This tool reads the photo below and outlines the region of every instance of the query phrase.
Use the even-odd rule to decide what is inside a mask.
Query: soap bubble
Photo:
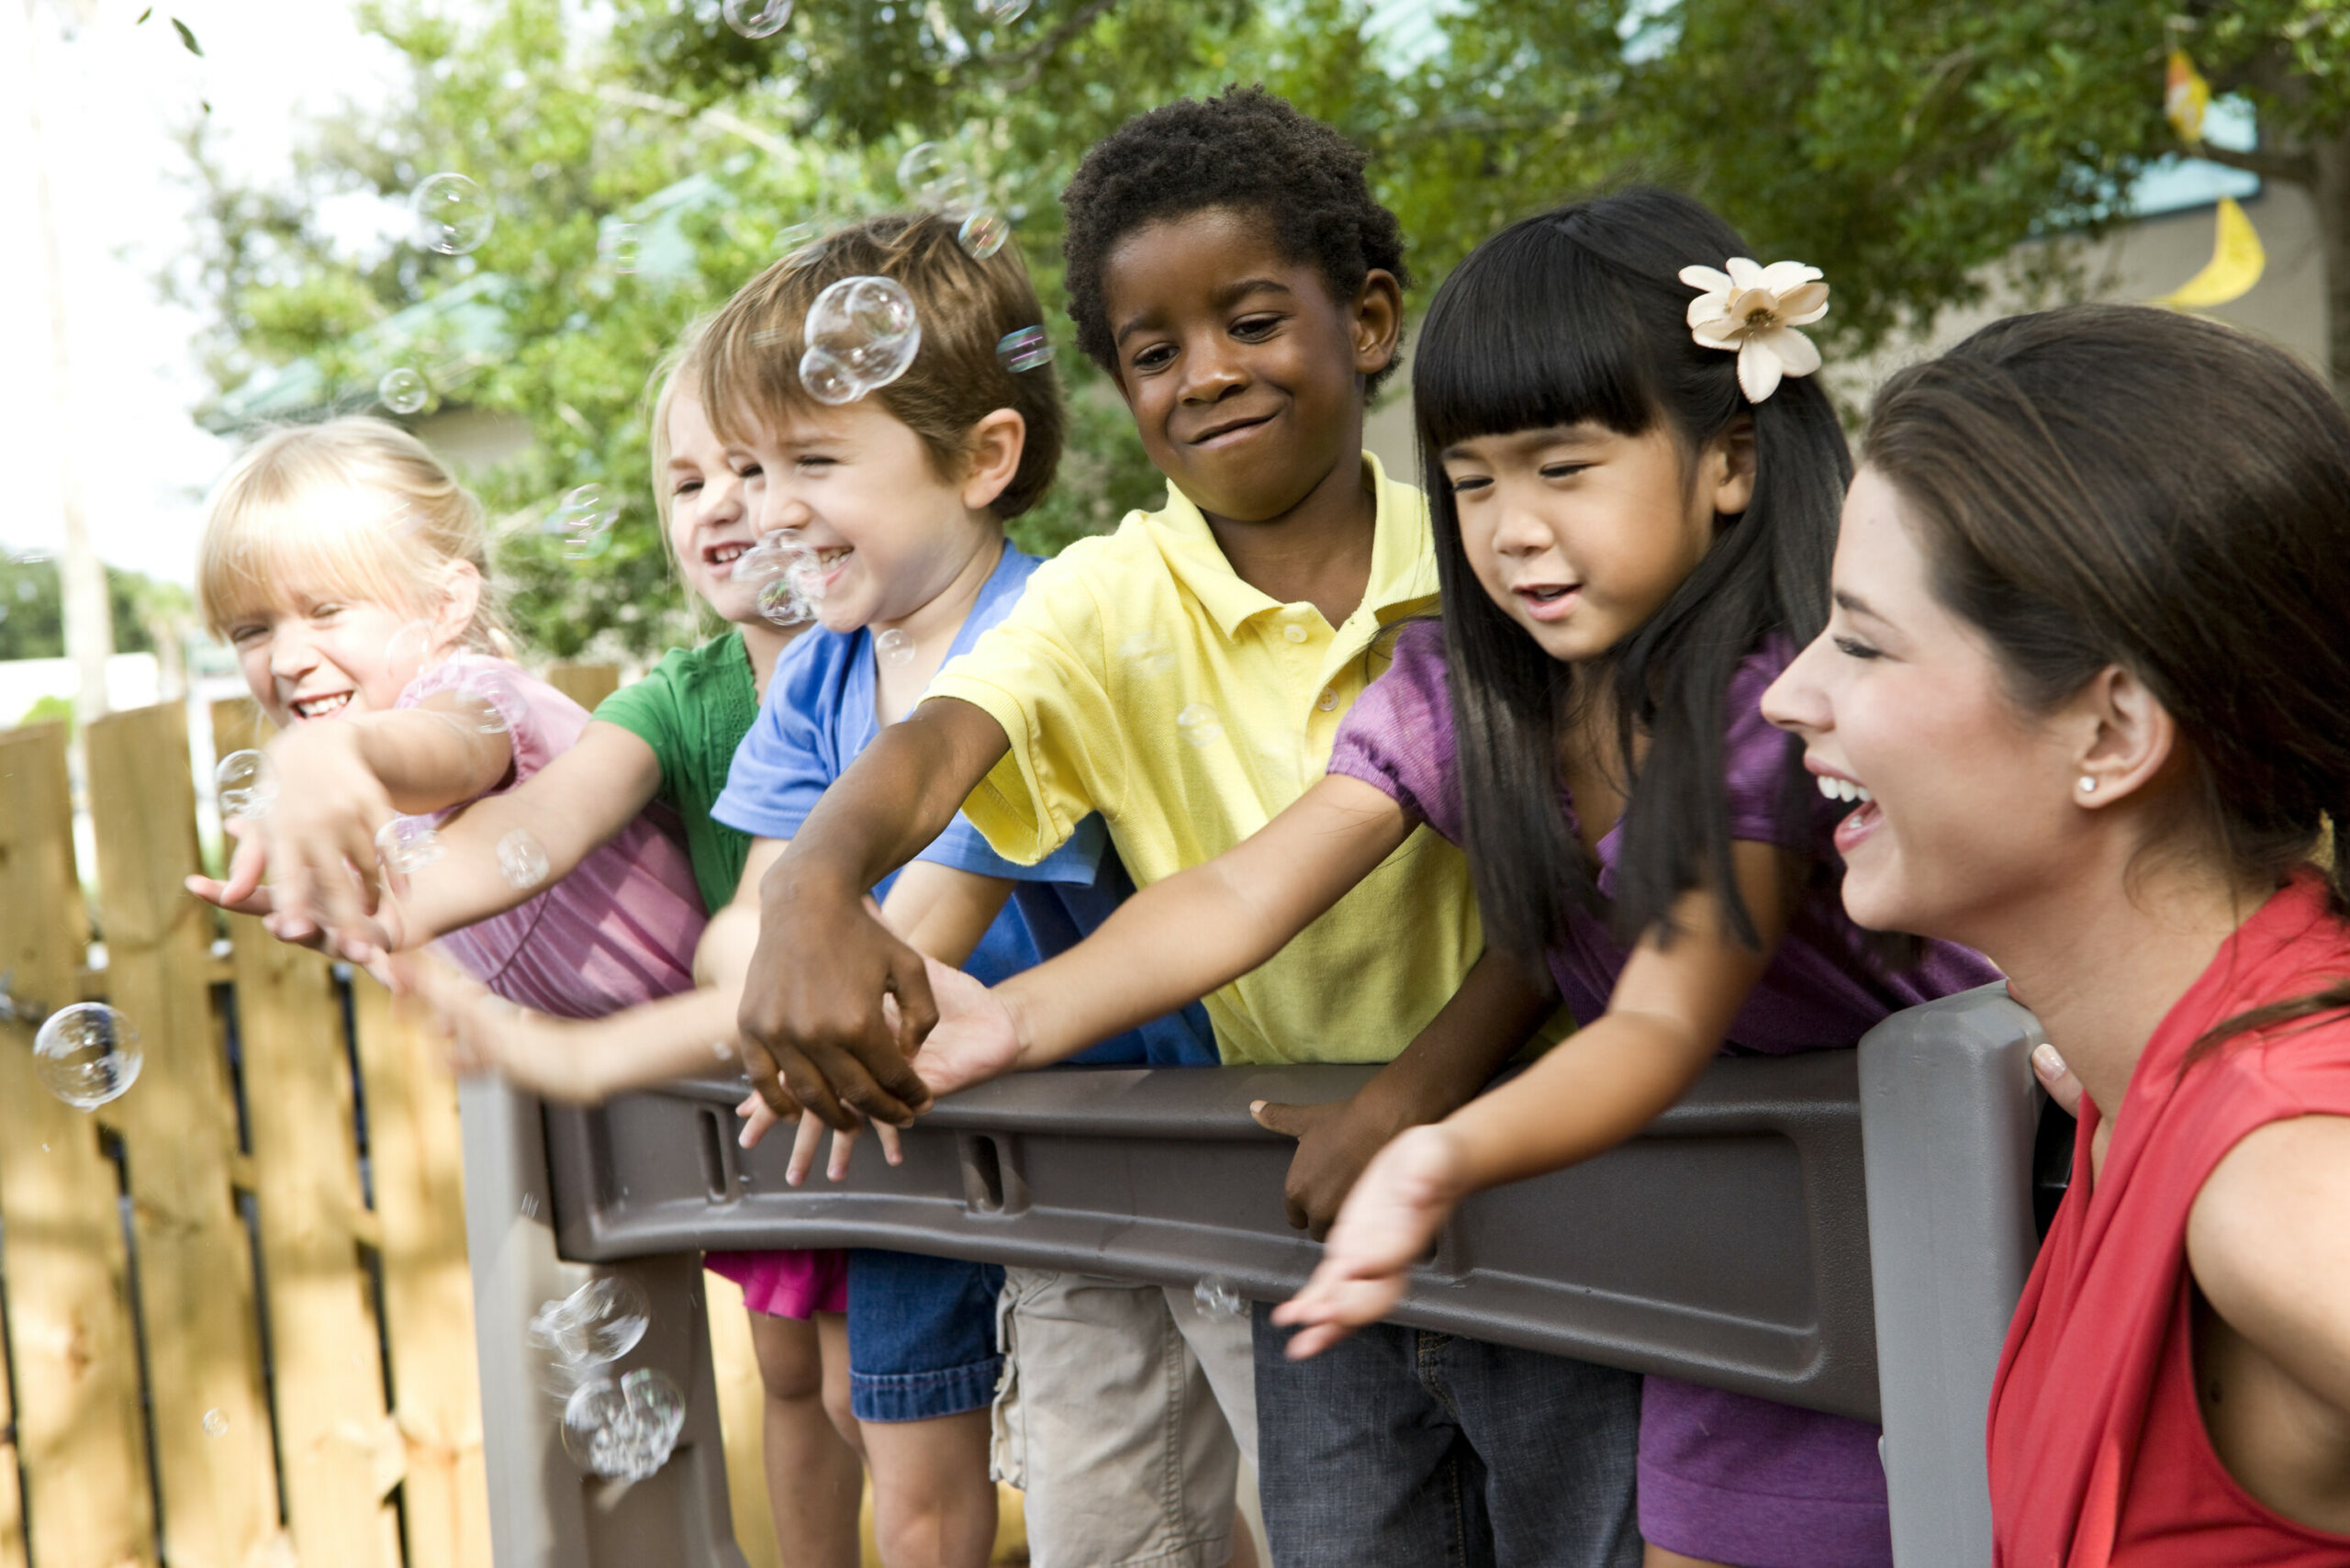
[[[811,609],[786,577],[778,577],[767,582],[761,588],[757,607],[763,617],[780,628],[803,624],[814,618]]]
[[[773,35],[788,24],[794,11],[793,0],[724,0],[723,11],[726,21],[738,34],[754,39],[763,39]]]
[[[1042,325],[1035,325],[1019,329],[1002,337],[997,346],[998,358],[1006,369],[1016,374],[1038,368],[1052,362],[1055,353]]]
[[[220,1410],[214,1408],[206,1411],[202,1418],[202,1427],[207,1436],[218,1438],[225,1435],[229,1428],[228,1419]]]
[[[495,214],[488,197],[479,185],[461,174],[444,173],[433,174],[418,186],[410,198],[418,245],[449,255],[468,253],[481,247],[494,229]]]
[[[811,606],[821,605],[828,595],[825,566],[812,553],[803,552],[794,557],[786,574],[786,580],[791,584],[794,592]]]
[[[911,295],[896,280],[879,276],[854,276],[838,280],[821,292],[807,312],[802,335],[808,349],[800,363],[801,379],[813,397],[831,404],[843,403],[892,383],[904,374],[918,351],[922,332]]]
[[[125,1016],[113,1008],[98,1002],[81,1002],[57,1010],[42,1023],[35,1036],[33,1050],[38,1078],[53,1096],[85,1112],[117,1099],[135,1083],[143,1062],[137,1032]]]
[[[1248,1305],[1234,1282],[1224,1276],[1211,1274],[1196,1282],[1193,1294],[1195,1305],[1203,1316],[1238,1317],[1248,1311]]]
[[[901,158],[896,173],[901,188],[910,202],[920,207],[948,212],[958,212],[974,205],[975,183],[968,170],[955,161],[939,143],[925,141],[915,144]]]
[[[599,487],[588,484],[569,491],[543,524],[543,532],[562,540],[565,558],[576,562],[597,558],[609,548],[619,509],[616,502],[608,501]]]
[[[991,207],[982,206],[974,208],[964,219],[958,230],[958,241],[966,252],[976,259],[983,260],[993,256],[1002,250],[1011,236],[1011,224],[1002,214]]]
[[[1220,716],[1212,706],[1203,703],[1192,703],[1180,711],[1176,718],[1177,728],[1183,738],[1195,747],[1206,747],[1223,739]]]
[[[495,849],[501,873],[509,885],[518,890],[535,888],[546,880],[550,868],[547,852],[535,837],[523,829],[514,829],[502,835]]]
[[[904,631],[893,628],[880,633],[875,640],[877,656],[880,664],[889,667],[904,667],[913,661],[916,652],[915,641]]]
[[[564,1446],[576,1463],[589,1473],[610,1479],[642,1481],[657,1473],[670,1456],[684,1423],[687,1401],[674,1381],[656,1369],[640,1368],[616,1381],[601,1377],[580,1385],[566,1400],[564,1417]]]
[[[983,19],[999,26],[1010,24],[1017,20],[1029,10],[1031,0],[977,0],[977,7]]]
[[[232,752],[219,761],[215,775],[217,802],[223,816],[253,819],[267,815],[277,797],[278,784],[265,756],[260,751],[248,749]]]
[[[1118,657],[1139,675],[1149,677],[1162,676],[1172,671],[1176,657],[1169,644],[1153,633],[1140,632],[1126,638],[1117,649]]]
[[[404,688],[432,664],[438,638],[431,622],[417,620],[405,624],[387,640],[385,657],[388,670],[400,679]]]
[[[569,1366],[599,1365],[618,1361],[639,1344],[649,1326],[650,1306],[641,1288],[626,1275],[603,1275],[591,1280],[564,1299],[545,1302],[529,1323],[531,1341],[551,1350]]]
[[[379,399],[387,409],[396,414],[408,415],[420,411],[429,400],[430,389],[424,377],[413,368],[402,366],[387,371],[377,384]]]
[[[405,875],[431,865],[442,857],[444,849],[429,816],[396,816],[388,820],[375,836],[379,859],[387,869]]]
[[[638,269],[641,241],[641,232],[638,224],[621,222],[606,226],[599,234],[599,262],[614,273],[627,274],[635,273]]]

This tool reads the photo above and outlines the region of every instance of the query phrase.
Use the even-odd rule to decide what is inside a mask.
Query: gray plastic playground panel
[[[1896,1015],[1852,1051],[1720,1061],[1641,1137],[1585,1165],[1480,1195],[1461,1206],[1394,1316],[1399,1321],[1695,1381],[1885,1424],[1897,1563],[1906,1568],[1987,1563],[1989,1531],[1982,1417],[2005,1325],[2031,1258],[2031,1155],[2039,1100],[2026,1061],[2037,1025],[1995,986]],[[1292,1144],[1255,1126],[1251,1101],[1331,1102],[1354,1092],[1372,1070],[1325,1068],[1057,1071],[1004,1079],[946,1101],[906,1133],[900,1167],[861,1139],[845,1182],[785,1184],[786,1137],[745,1153],[734,1140],[741,1081],[689,1082],[581,1112],[469,1092],[464,1110],[485,1391],[495,1512],[527,1516],[528,1529],[500,1523],[499,1565],[628,1562],[656,1540],[666,1562],[733,1568],[704,1344],[676,1327],[649,1351],[695,1396],[677,1475],[621,1539],[622,1512],[566,1466],[521,1330],[532,1309],[593,1270],[646,1271],[680,1301],[698,1249],[867,1245],[1184,1284],[1218,1274],[1255,1299],[1281,1300],[1304,1281],[1320,1249],[1287,1226],[1281,1190]],[[477,1159],[519,1172],[509,1191],[476,1197]],[[518,1231],[512,1222],[532,1170],[547,1206]],[[485,1293],[485,1244],[514,1254],[487,1270]]]

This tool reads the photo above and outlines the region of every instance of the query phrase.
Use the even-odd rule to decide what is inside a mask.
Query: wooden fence
[[[22,1003],[107,1000],[140,1034],[145,1067],[129,1092],[89,1114],[52,1098],[34,1074],[29,1021],[0,1025],[0,1568],[491,1568],[454,1087],[432,1041],[373,980],[272,940],[253,918],[221,918],[182,887],[200,863],[186,710],[164,704],[98,719],[86,734],[87,803],[96,850],[95,912],[87,908],[74,846],[65,728],[54,724],[0,731],[0,988]],[[760,1462],[760,1389],[738,1292],[706,1275],[736,1535],[753,1568],[777,1563]],[[254,742],[255,711],[241,700],[211,710],[217,755]],[[611,690],[616,675],[590,666],[558,673],[557,684],[588,700]],[[1016,1494],[1005,1495],[1004,1561],[1024,1561]],[[94,967],[92,912],[105,958]]]

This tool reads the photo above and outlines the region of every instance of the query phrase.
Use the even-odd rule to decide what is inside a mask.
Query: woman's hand
[[[1303,1361],[1340,1341],[1355,1329],[1385,1318],[1404,1294],[1410,1269],[1427,1255],[1442,1226],[1468,1190],[1459,1137],[1447,1123],[1411,1128],[1382,1149],[1371,1161],[1345,1202],[1330,1232],[1324,1260],[1301,1293],[1271,1313],[1274,1324],[1300,1328],[1285,1348],[1288,1359]]]

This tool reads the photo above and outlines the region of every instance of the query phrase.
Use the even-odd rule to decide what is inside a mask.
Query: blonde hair
[[[713,317],[705,314],[687,325],[675,343],[655,365],[649,376],[649,458],[655,508],[664,543],[666,549],[673,498],[668,481],[668,467],[674,454],[668,422],[674,403],[681,391],[699,398],[699,379],[703,360],[703,337]]]
[[[477,650],[510,655],[512,646],[488,581],[486,516],[482,505],[419,440],[395,425],[371,417],[342,417],[320,424],[273,430],[242,453],[213,491],[199,554],[197,588],[207,625],[222,638],[240,617],[278,601],[292,588],[340,594],[424,617],[438,602],[451,565],[469,563],[483,579],[480,599],[462,642]]]

